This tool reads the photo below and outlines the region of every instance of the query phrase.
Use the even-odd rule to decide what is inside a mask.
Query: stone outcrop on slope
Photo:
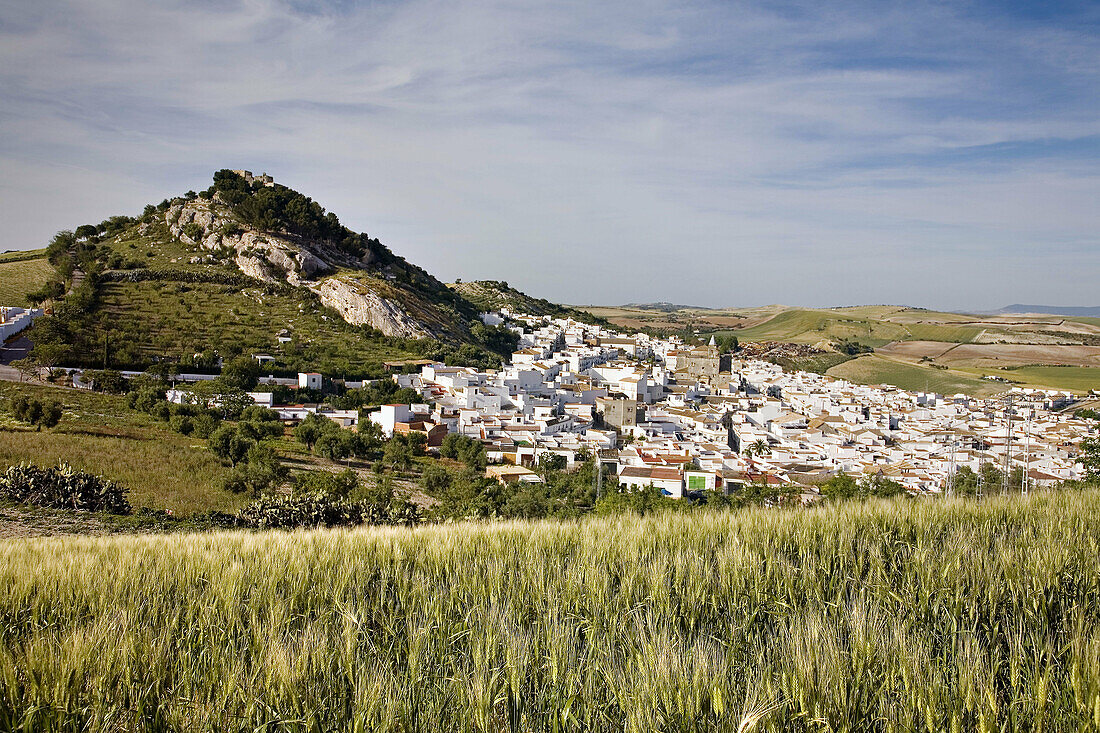
[[[357,325],[367,325],[387,335],[405,338],[417,338],[435,335],[425,324],[412,317],[399,303],[381,296],[360,280],[336,276],[322,280],[311,288],[319,295],[323,304],[336,310],[350,323]]]
[[[322,242],[307,241],[291,235],[257,231],[237,220],[215,194],[212,200],[197,199],[169,206],[165,214],[165,222],[173,235],[185,244],[202,247],[211,251],[230,250],[235,264],[243,273],[263,281],[305,287],[318,294],[323,304],[336,310],[351,324],[368,325],[389,336],[408,338],[436,336],[455,331],[455,324],[447,324],[443,318],[431,318],[430,309],[411,293],[397,292],[392,288],[382,288],[374,278],[332,274],[338,269],[372,271],[373,256],[369,251],[361,260]]]

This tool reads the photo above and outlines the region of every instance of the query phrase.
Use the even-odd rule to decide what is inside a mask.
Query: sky
[[[141,211],[145,204],[209,186],[215,169],[239,167],[272,175],[442,279],[497,279],[540,297],[578,305],[666,301],[701,306],[901,304],[943,309],[992,309],[1012,303],[1100,306],[1100,2],[669,2],[653,0],[279,2],[272,0],[0,1],[0,250],[41,247],[55,231]]]

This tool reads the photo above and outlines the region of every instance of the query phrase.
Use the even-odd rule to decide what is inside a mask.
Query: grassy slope
[[[308,301],[301,301],[293,297],[267,294],[263,290],[204,283],[143,282],[139,283],[106,283],[101,286],[100,307],[95,317],[102,328],[108,325],[130,343],[138,344],[143,357],[162,354],[191,354],[211,348],[223,351],[237,347],[245,353],[268,353],[288,362],[287,356],[324,373],[337,376],[351,372],[380,372],[383,360],[415,358],[412,353],[387,345],[384,338],[364,336],[361,330],[343,323],[338,317]],[[293,345],[279,345],[275,334],[286,328],[296,340]]]
[[[90,333],[111,333],[113,366],[128,368],[165,354],[178,357],[213,349],[226,353],[270,353],[285,366],[314,369],[333,376],[382,373],[382,361],[417,358],[416,354],[390,344],[384,337],[365,335],[363,330],[349,325],[306,294],[270,294],[257,289],[215,283],[159,282],[105,282],[99,286],[99,309],[91,316]],[[239,274],[232,261],[213,264],[191,264],[190,258],[208,253],[173,240],[164,224],[155,224],[139,235],[136,227],[99,245],[119,255],[127,266],[182,273]],[[96,354],[83,354],[84,363],[100,366],[102,336],[95,337]],[[280,346],[275,334],[287,328],[296,339],[294,345]],[[6,284],[0,262],[0,289]]]
[[[870,309],[811,310],[807,309],[790,309],[779,313],[767,321],[745,329],[736,329],[729,332],[746,341],[760,341],[769,340],[811,344],[848,338],[873,346],[880,346],[898,339],[942,341],[968,343],[981,332],[981,328],[943,324],[915,323],[897,323],[889,320],[898,309],[884,311],[884,306]]]
[[[218,488],[227,470],[204,448],[204,442],[174,433],[149,416],[128,409],[121,398],[82,391],[6,383],[0,383],[0,408],[15,394],[20,392],[62,401],[66,412],[59,427],[41,432],[31,431],[0,415],[0,467],[26,461],[48,466],[64,460],[77,467],[118,481],[129,489],[131,502],[136,507],[167,508],[180,515],[211,510],[233,511],[245,502],[243,498]]]
[[[863,384],[889,384],[912,391],[929,391],[947,394],[963,393],[981,396],[1004,391],[1005,385],[952,370],[939,370],[929,367],[918,366],[872,354],[848,361],[827,370],[829,376]]]
[[[964,367],[958,367],[953,370],[965,373],[1000,376],[1026,386],[1043,387],[1081,392],[1100,389],[1100,367],[1066,366],[1023,366],[1009,369],[983,369]]]
[[[560,305],[544,299],[535,298],[511,287],[506,290],[500,287],[498,283],[487,281],[464,281],[466,282],[448,284],[449,287],[477,306],[481,311],[491,311],[506,307],[516,312],[534,315],[555,315],[568,313],[569,310]]]
[[[22,259],[23,252],[0,255],[0,305],[26,307],[25,295],[41,288],[53,272],[52,268],[44,257],[32,259]]]
[[[470,731],[917,730],[1090,730],[1100,697],[1100,491],[1000,499],[875,502],[801,511],[766,510],[552,523],[463,524],[415,529],[203,534],[166,537],[78,538],[0,542],[0,727],[16,731],[74,729]],[[738,727],[755,712],[757,725]]]

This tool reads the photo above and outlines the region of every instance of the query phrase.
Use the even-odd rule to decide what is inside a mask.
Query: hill
[[[515,313],[568,318],[589,322],[598,320],[591,314],[584,310],[561,305],[545,299],[532,297],[510,286],[507,282],[501,281],[482,280],[480,281],[461,281],[449,284],[449,287],[483,311],[498,311],[503,308]]]
[[[37,356],[59,364],[140,369],[167,358],[192,368],[210,367],[220,357],[256,352],[272,355],[271,371],[317,370],[336,375],[367,376],[382,373],[382,362],[423,357],[493,367],[510,351],[508,335],[480,325],[479,307],[368,235],[348,230],[334,215],[303,194],[246,171],[217,171],[212,187],[148,205],[139,217],[117,216],[58,234],[41,257],[23,260],[7,255],[0,259],[0,289],[8,298],[45,304],[53,313],[33,328]]]
[[[1100,317],[1100,306],[1094,307],[1073,307],[1038,305],[1013,304],[1000,309],[997,313],[1018,314],[1030,313],[1085,317]]]
[[[914,390],[956,391],[979,395],[1000,392],[1012,384],[1079,391],[1100,388],[1100,319],[1081,316],[999,314],[987,316],[930,311],[920,308],[884,305],[813,309],[777,305],[732,309],[671,308],[664,303],[648,306],[587,307],[589,311],[623,327],[656,330],[704,340],[712,336],[736,336],[740,342],[779,342],[799,345],[800,358],[775,357],[785,368],[800,368],[868,384],[888,383]],[[857,356],[874,350],[874,358]]]

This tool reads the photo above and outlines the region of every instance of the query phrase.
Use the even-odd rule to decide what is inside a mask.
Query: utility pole
[[[1029,490],[1030,456],[1030,442],[1031,422],[1032,416],[1030,408],[1027,416],[1025,438],[1024,467],[1021,490],[1023,495],[1027,495]]]
[[[954,493],[954,481],[956,470],[956,445],[957,439],[952,429],[951,434],[951,442],[950,467],[948,477],[947,493],[951,497]]]
[[[1004,463],[1004,472],[1002,478],[1002,491],[1005,495],[1009,493],[1011,472],[1012,471],[1011,460],[1012,422],[1013,397],[1010,395],[1005,397],[1005,409],[1006,441]]]

